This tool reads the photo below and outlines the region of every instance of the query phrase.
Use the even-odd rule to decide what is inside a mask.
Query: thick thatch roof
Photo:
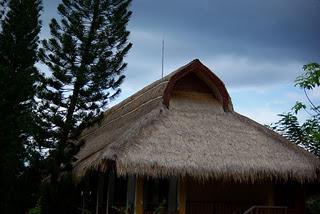
[[[173,175],[182,176],[189,176],[203,179],[207,178],[228,179],[239,181],[280,180],[293,180],[301,182],[312,182],[318,180],[320,166],[319,161],[315,156],[292,144],[274,132],[234,111],[230,97],[222,81],[198,60],[194,60],[176,71],[148,86],[107,111],[102,122],[87,130],[82,133],[85,144],[78,154],[78,160],[75,164],[74,173],[80,176],[90,169],[106,170],[110,161],[115,164],[118,173],[122,175],[131,174],[154,176],[169,176]]]

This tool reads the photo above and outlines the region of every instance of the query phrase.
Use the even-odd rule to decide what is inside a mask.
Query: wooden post
[[[305,192],[302,185],[300,186],[295,187],[295,189],[294,194],[295,192],[294,202],[295,204],[294,205],[296,213],[303,214],[305,213]]]
[[[96,210],[96,214],[102,214],[103,212],[103,202],[104,198],[103,200],[104,194],[103,195],[104,191],[104,183],[105,177],[103,172],[99,172],[98,177],[98,184],[97,193]]]
[[[128,175],[130,176],[127,176],[127,196],[126,208],[129,209],[130,213],[134,213],[131,211],[134,211],[135,200],[136,188],[136,177],[132,175]]]
[[[137,177],[136,182],[136,195],[135,199],[136,197],[135,204],[135,214],[143,214],[143,178],[141,177]]]
[[[178,192],[177,184],[178,186],[178,181],[176,177],[173,177],[169,179],[169,187],[168,204],[168,213],[176,213],[177,209],[177,198]]]
[[[267,188],[267,204],[268,206],[272,206],[276,205],[274,203],[274,192],[275,186],[271,184],[269,187],[269,185],[265,188]]]
[[[186,187],[187,189],[186,184],[186,180],[182,178],[179,181],[179,214],[185,214],[186,212]]]
[[[114,186],[115,184],[115,176],[114,171],[110,170],[108,176],[108,182],[107,197],[106,210],[106,214],[110,213],[109,212],[110,207],[113,205]]]

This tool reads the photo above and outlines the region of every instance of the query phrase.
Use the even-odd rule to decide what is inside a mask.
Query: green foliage
[[[35,103],[33,99],[36,89],[36,83],[39,78],[39,73],[35,66],[37,59],[38,36],[40,29],[40,22],[41,0],[10,0],[1,2],[0,52],[0,151],[0,209],[2,213],[23,213],[29,204],[34,198],[35,187],[40,180],[30,179],[30,165],[25,165],[29,161],[30,155],[29,151],[32,144],[31,135],[34,126],[34,118],[33,111]],[[29,185],[34,185],[32,190]],[[19,206],[15,205],[19,203]]]
[[[114,206],[112,207],[117,213],[122,214],[130,214],[129,209],[130,208],[124,207],[116,207]]]
[[[47,180],[42,186],[40,203],[41,213],[50,214],[57,214],[55,213],[66,214],[77,213],[77,208],[76,199],[78,194],[75,183],[74,179],[71,173],[65,173],[59,177],[59,180],[55,182],[50,182],[49,177]]]
[[[297,114],[298,114],[299,111],[303,109],[304,110],[308,109],[307,108],[307,106],[301,102],[299,101],[298,100],[292,108],[292,109],[296,115]]]
[[[41,143],[41,147],[49,150],[49,155],[47,159],[47,172],[50,176],[50,185],[46,190],[43,200],[48,202],[41,204],[46,213],[71,213],[71,210],[65,211],[65,200],[60,200],[65,193],[58,190],[63,181],[59,178],[62,172],[69,172],[72,168],[72,164],[81,144],[76,138],[84,127],[88,127],[94,120],[99,120],[109,101],[118,96],[121,91],[120,86],[125,77],[123,73],[127,65],[123,60],[132,45],[127,41],[129,34],[126,27],[132,12],[128,10],[131,0],[63,0],[58,9],[61,19],[52,19],[50,25],[51,37],[43,41],[39,53],[40,60],[49,68],[50,75],[42,78],[37,97],[39,101],[38,110],[38,123],[44,131],[38,135]],[[67,197],[71,200],[76,197]]]
[[[307,200],[306,205],[306,213],[309,214],[319,214],[320,212],[320,198],[318,195],[317,197],[309,198],[311,199]]]
[[[309,89],[307,90],[313,89],[320,86],[320,64],[316,63],[311,63],[303,66],[305,72],[304,74],[296,78],[296,85],[303,89]]]
[[[0,0],[0,21],[4,20],[3,19],[3,17],[5,17],[7,6],[7,0]],[[1,24],[0,26],[1,28]]]
[[[102,113],[110,101],[120,94],[120,86],[125,77],[123,73],[127,64],[122,61],[132,45],[128,41],[129,32],[125,29],[132,12],[128,10],[131,0],[63,0],[58,9],[61,16],[60,20],[52,19],[50,26],[51,38],[42,42],[42,46],[38,52],[38,36],[40,29],[40,22],[41,0],[0,0],[0,154],[0,207],[1,213],[25,213],[28,207],[33,207],[37,198],[38,187],[44,177],[51,182],[42,187],[40,204],[29,212],[38,213],[40,208],[42,213],[73,213],[76,206],[75,201],[75,189],[73,180],[68,178],[67,173],[72,167],[72,162],[81,144],[77,140],[77,136],[83,128],[102,118]],[[34,65],[38,60],[38,56],[43,63],[47,65],[51,73],[47,76],[40,74]]]
[[[39,199],[36,205],[37,206],[29,210],[28,214],[41,214],[41,210],[40,201],[42,200]]]
[[[304,148],[318,156],[320,156],[320,106],[312,101],[307,93],[311,90],[319,90],[320,82],[320,65],[316,63],[312,63],[304,66],[304,74],[298,77],[297,77],[295,85],[299,87],[303,90],[308,102],[307,104],[297,101],[295,105],[292,107],[291,111],[280,115],[281,119],[270,127],[277,131],[292,142]],[[304,111],[309,117],[302,123],[299,122],[298,115],[300,111]]]
[[[166,205],[166,200],[163,200],[159,205],[153,212],[153,214],[161,214],[165,213]],[[117,213],[122,214],[129,214],[130,212],[130,208],[126,207],[117,207],[113,206],[112,209],[114,209]]]
[[[158,206],[153,213],[154,214],[163,214],[166,207],[165,204],[166,206],[166,200],[164,200],[159,204],[159,208]]]
[[[29,212],[28,214],[41,214],[41,208],[39,207],[35,207],[37,208],[32,208]]]
[[[51,150],[50,155],[50,173],[56,174],[61,170],[70,170],[74,155],[79,150],[74,137],[95,118],[97,118],[105,108],[110,100],[114,99],[120,92],[120,86],[124,79],[123,72],[127,64],[122,61],[132,45],[127,40],[129,33],[126,28],[131,12],[127,10],[131,0],[120,1],[116,0],[63,0],[58,9],[61,16],[61,22],[53,18],[50,25],[51,38],[43,41],[39,54],[42,62],[46,64],[50,70],[52,75],[42,80],[43,84],[38,97],[41,101],[38,111],[41,119],[40,124],[47,132],[43,134],[46,141],[43,145]]]

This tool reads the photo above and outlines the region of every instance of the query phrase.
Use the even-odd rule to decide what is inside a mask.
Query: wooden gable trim
[[[232,105],[231,103],[229,94],[224,84],[216,75],[211,72],[211,70],[204,65],[197,59],[195,60],[194,60],[188,65],[183,68],[171,77],[164,92],[163,97],[163,104],[167,106],[169,109],[169,104],[174,86],[176,85],[177,81],[181,79],[191,72],[195,72],[195,74],[202,78],[206,80],[217,88],[219,93],[222,98],[222,104],[225,112],[226,111],[232,111]]]

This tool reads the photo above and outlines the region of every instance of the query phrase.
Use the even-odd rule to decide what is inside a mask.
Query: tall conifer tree
[[[51,75],[44,79],[43,89],[39,95],[41,102],[39,109],[42,119],[42,125],[47,131],[47,145],[51,145],[49,159],[49,172],[53,181],[60,171],[70,169],[72,158],[76,151],[72,138],[83,127],[87,125],[93,119],[98,117],[105,108],[109,101],[116,97],[120,92],[120,86],[124,79],[123,72],[127,65],[123,60],[132,45],[128,41],[129,32],[126,28],[131,13],[128,9],[131,0],[63,0],[58,9],[61,16],[60,20],[52,19],[50,26],[51,32],[51,38],[43,41],[43,47],[40,51],[40,58],[49,68]]]
[[[7,0],[0,0],[0,21],[2,21],[4,16],[5,16],[7,5]]]
[[[0,207],[1,213],[23,213],[23,208],[24,204],[28,199],[25,200],[20,184],[24,173],[27,154],[26,148],[28,147],[33,118],[32,113],[34,105],[33,99],[35,94],[35,84],[39,76],[38,71],[35,66],[37,59],[38,35],[40,31],[40,22],[41,0],[9,0],[1,2],[1,17],[0,40],[0,140]]]

